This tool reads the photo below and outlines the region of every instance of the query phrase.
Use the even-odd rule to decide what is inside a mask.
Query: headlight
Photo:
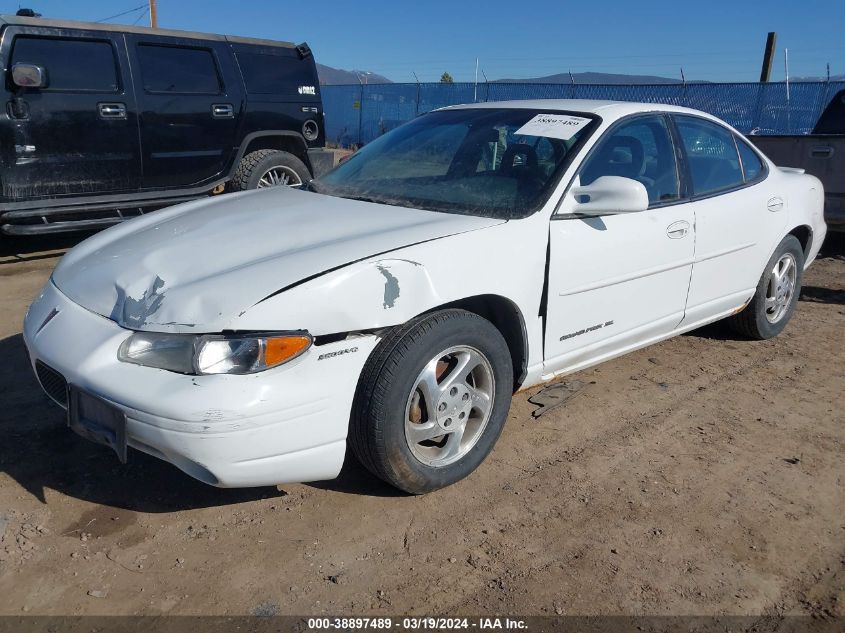
[[[199,337],[192,335],[152,333],[139,332],[132,335],[122,343],[118,351],[118,358],[123,361],[167,370],[187,374],[195,373],[193,361],[195,350]]]
[[[186,374],[250,374],[280,365],[299,356],[309,348],[312,342],[311,336],[305,332],[220,335],[191,335],[137,332],[124,341],[118,351],[118,360]]]

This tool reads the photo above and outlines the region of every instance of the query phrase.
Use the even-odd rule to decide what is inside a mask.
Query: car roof
[[[0,26],[7,25],[76,29],[91,31],[95,31],[176,37],[187,39],[194,39],[218,41],[233,43],[293,48],[297,45],[290,42],[243,37],[201,33],[197,32],[154,28],[139,26],[130,26],[114,24],[60,20],[20,16],[0,15]]]
[[[595,114],[608,119],[615,119],[632,114],[648,112],[671,112],[691,114],[719,121],[718,119],[707,113],[689,108],[667,104],[601,100],[565,99],[535,99],[533,100],[523,100],[484,102],[451,106],[441,109],[506,108],[544,109]]]

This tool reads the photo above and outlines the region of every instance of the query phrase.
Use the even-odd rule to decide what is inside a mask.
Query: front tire
[[[804,254],[801,244],[795,236],[789,234],[781,242],[768,262],[752,299],[742,312],[729,318],[728,323],[734,331],[750,338],[761,340],[775,337],[785,328],[793,314],[800,294],[804,265]]]
[[[414,494],[429,492],[459,481],[475,470],[491,451],[503,428],[511,400],[513,384],[512,362],[506,342],[493,324],[479,316],[463,310],[445,310],[420,317],[392,330],[375,349],[362,372],[353,405],[350,423],[349,443],[358,460],[373,474],[401,490]]]

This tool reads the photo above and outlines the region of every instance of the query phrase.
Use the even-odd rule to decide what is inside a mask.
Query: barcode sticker
[[[564,140],[569,140],[580,130],[590,123],[591,119],[572,115],[550,114],[538,114],[516,131],[515,135],[523,135],[556,138]]]

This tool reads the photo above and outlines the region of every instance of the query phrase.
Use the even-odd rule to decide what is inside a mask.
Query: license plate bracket
[[[108,446],[114,450],[121,463],[127,463],[126,419],[125,414],[118,408],[78,387],[69,384],[68,391],[68,427],[81,436],[90,441]]]

